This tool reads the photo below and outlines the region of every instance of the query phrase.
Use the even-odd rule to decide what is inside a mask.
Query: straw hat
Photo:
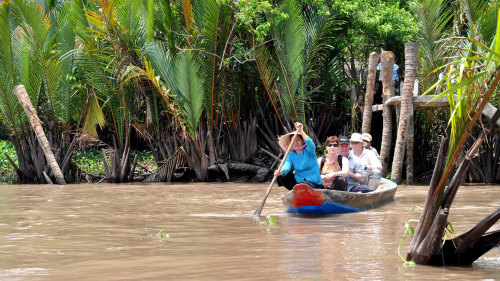
[[[295,131],[290,133],[280,136],[282,137],[279,137],[278,141],[281,148],[286,151],[286,150],[290,143],[292,138],[295,133]]]
[[[362,136],[362,140],[365,141],[370,142],[372,141],[372,137],[371,135],[367,133],[363,133]]]
[[[363,140],[361,136],[362,135],[358,133],[354,133],[351,135],[350,142],[363,142]]]

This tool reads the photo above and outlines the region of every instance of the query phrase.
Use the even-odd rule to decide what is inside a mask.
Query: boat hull
[[[381,179],[381,185],[383,188],[379,187],[376,191],[368,193],[359,193],[322,189],[313,189],[307,185],[301,184],[295,186],[293,190],[287,193],[283,198],[283,202],[289,213],[304,214],[334,214],[356,212],[373,208],[389,202],[393,200],[398,186],[393,182],[385,179]]]

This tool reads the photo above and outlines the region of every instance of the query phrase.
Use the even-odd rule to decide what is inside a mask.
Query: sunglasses
[[[330,143],[326,145],[328,146],[326,147],[338,147],[338,144]]]

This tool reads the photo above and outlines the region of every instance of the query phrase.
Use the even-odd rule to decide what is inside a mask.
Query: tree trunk
[[[419,47],[419,43],[405,43],[405,71],[404,86],[401,104],[401,108],[399,125],[391,172],[391,180],[397,183],[401,183],[402,173],[402,167],[405,147],[412,103],[411,99],[413,94],[414,84],[416,78],[417,62],[417,58]]]
[[[382,175],[385,175],[387,173],[392,143],[392,107],[385,105],[385,102],[394,95],[394,86],[392,76],[393,76],[394,60],[394,53],[389,51],[383,51],[381,55],[381,70],[383,90],[383,126],[382,139],[379,158],[382,164]]]
[[[406,164],[406,181],[409,185],[412,181],[413,183],[413,179],[414,173],[413,175],[414,159],[413,155],[414,145],[414,113],[413,106],[410,106],[411,111],[410,112],[408,128],[408,132],[407,134],[408,136],[406,148],[407,159]]]
[[[443,177],[449,177],[444,171],[444,161],[443,144],[441,145],[440,154],[436,166],[423,211],[410,246],[410,249],[407,256],[407,260],[413,260],[417,263],[422,264],[453,264],[464,265],[460,260],[468,256],[470,258],[466,263],[470,263],[500,242],[500,235],[497,233],[491,236],[480,236],[500,218],[500,208],[495,212],[486,218],[470,231],[447,245],[448,249],[443,248],[442,253],[439,253],[442,235],[447,224],[438,224],[434,211],[438,206],[440,210],[446,210],[444,220],[448,215],[447,211],[451,208],[452,203],[460,185],[464,178],[468,169],[471,160],[497,121],[500,117],[500,107],[499,107],[488,124],[469,150],[459,166],[454,176],[449,182],[446,192],[442,196],[442,190],[439,189],[438,178],[440,178],[439,184],[443,181]],[[488,91],[493,91],[500,79],[493,83]],[[428,223],[433,220],[432,224]],[[446,256],[442,255],[446,252]]]
[[[358,90],[357,86],[359,82],[356,69],[354,53],[351,46],[351,48],[349,48],[350,60],[351,85],[350,83],[351,90],[351,98],[350,96],[351,102],[351,128],[353,131],[357,131],[357,112],[356,114],[358,103]]]
[[[369,57],[368,71],[368,75],[366,85],[365,101],[363,114],[362,127],[362,133],[371,133],[372,110],[373,100],[375,88],[377,66],[380,58],[379,54],[375,52],[372,52]]]
[[[50,144],[46,137],[42,127],[40,119],[38,118],[36,110],[34,109],[24,86],[22,85],[18,85],[13,88],[13,91],[24,110],[35,133],[37,138],[40,143],[48,164],[50,168],[56,179],[57,183],[62,185],[66,183],[65,182],[63,174],[56,160]]]

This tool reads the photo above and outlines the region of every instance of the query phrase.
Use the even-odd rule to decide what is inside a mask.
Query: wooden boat
[[[365,193],[360,193],[323,189],[314,189],[305,184],[297,184],[294,189],[285,194],[282,200],[288,212],[299,214],[333,214],[355,212],[373,208],[393,200],[396,192],[397,187],[396,183],[386,179],[381,179],[381,183],[377,189],[373,192]]]

